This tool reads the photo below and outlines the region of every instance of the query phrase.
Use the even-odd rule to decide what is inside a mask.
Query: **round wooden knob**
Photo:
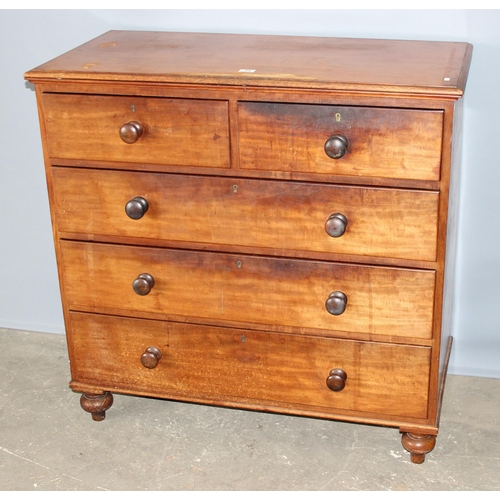
[[[348,146],[348,141],[343,135],[337,134],[331,136],[325,143],[324,148],[326,153],[329,157],[334,159],[338,159],[342,157],[346,154]]]
[[[340,291],[333,291],[329,296],[327,300],[325,305],[328,312],[333,315],[341,315],[345,311],[348,299],[344,293]]]
[[[144,198],[138,195],[128,202],[125,207],[125,211],[128,217],[132,219],[137,220],[143,217],[146,212],[148,211],[149,207],[148,201]]]
[[[140,123],[136,121],[131,121],[124,124],[120,129],[119,133],[120,137],[124,142],[128,144],[132,144],[136,142],[141,137],[143,133],[143,129]]]
[[[146,368],[151,369],[155,368],[158,364],[159,360],[162,358],[162,354],[159,348],[153,346],[149,346],[141,356],[141,361],[142,365]]]
[[[346,216],[340,213],[333,213],[325,223],[325,229],[329,236],[337,238],[343,235],[347,227],[348,223]]]
[[[347,376],[346,372],[340,368],[335,368],[330,371],[329,375],[326,380],[326,384],[329,389],[335,392],[338,392],[344,389],[346,384]]]
[[[151,275],[147,273],[143,273],[138,276],[134,281],[132,285],[134,292],[139,295],[144,296],[150,293],[151,289],[155,286],[155,280]]]

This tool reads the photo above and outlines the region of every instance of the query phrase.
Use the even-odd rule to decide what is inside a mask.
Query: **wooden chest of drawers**
[[[322,38],[112,31],[25,74],[36,88],[71,368],[71,388],[82,393],[81,404],[97,420],[103,420],[116,392],[397,427],[413,462],[420,463],[434,447],[451,341],[450,330],[461,105],[472,51],[470,44]]]

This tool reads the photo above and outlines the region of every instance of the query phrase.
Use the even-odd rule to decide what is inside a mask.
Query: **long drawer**
[[[275,407],[302,409],[335,414],[342,410],[364,413],[383,413],[385,418],[396,417],[425,418],[427,414],[430,348],[320,338],[211,327],[87,314],[71,313],[70,317],[71,331],[69,346],[73,354],[71,366],[73,381],[92,384],[112,390],[126,389],[167,398],[185,398],[227,404],[244,402]],[[341,369],[345,374],[344,387],[336,380],[333,392],[326,383],[331,371]],[[145,367],[142,361],[144,353],[147,358]]]
[[[440,173],[443,127],[443,112],[439,110],[420,110],[389,108],[250,102],[240,102],[238,107],[240,160],[241,168],[257,170],[278,170],[282,171],[419,180],[440,180]]]
[[[45,122],[48,156],[55,158],[83,160],[131,162],[188,166],[229,168],[230,164],[229,155],[229,130],[228,105],[226,101],[143,97],[82,95],[74,94],[55,94],[45,93],[42,97]]]
[[[435,261],[436,257],[437,225],[439,194],[434,192],[325,185],[308,183],[129,172],[56,167],[52,169],[55,198],[54,208],[59,231],[70,233],[84,233],[88,235],[123,236],[171,241],[206,243],[278,250],[304,251]],[[141,208],[137,196],[146,204],[146,210],[137,214],[132,211]]]
[[[230,322],[256,326],[265,325],[279,329],[320,331],[327,335],[336,330],[340,331],[429,339],[432,335],[435,272],[431,271],[342,264],[328,262],[258,257],[243,255],[165,249],[67,241],[60,241],[61,271],[67,302],[70,309],[85,311],[112,311],[120,314],[165,315],[170,318],[196,318],[208,322]]]

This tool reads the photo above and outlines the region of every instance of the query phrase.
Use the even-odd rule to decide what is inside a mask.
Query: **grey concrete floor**
[[[118,395],[103,422],[95,422],[79,406],[79,396],[68,388],[69,372],[65,337],[56,335],[0,329],[0,491],[187,491],[495,491],[500,489],[500,379],[448,376],[437,446],[422,465],[412,464],[402,447],[397,429],[237,410]]]

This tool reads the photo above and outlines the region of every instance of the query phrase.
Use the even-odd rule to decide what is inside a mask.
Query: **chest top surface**
[[[150,83],[197,83],[207,85],[248,85],[260,87],[275,87],[336,90],[358,90],[389,93],[413,93],[459,98],[463,93],[473,46],[468,43],[285,36],[125,31],[110,31],[26,73],[26,79],[36,81],[51,80],[137,82]]]

